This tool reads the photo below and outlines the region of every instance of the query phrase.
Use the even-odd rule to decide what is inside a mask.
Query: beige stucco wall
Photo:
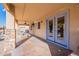
[[[74,51],[75,52],[76,52],[79,45],[78,41],[79,43],[79,8],[74,5],[70,4],[72,5],[63,5],[58,9],[54,11],[50,11],[50,12],[39,19],[38,22],[40,20],[44,21],[41,23],[41,28],[39,29],[35,29],[34,27],[34,32],[32,32],[33,30],[30,32],[33,34],[43,38],[46,38],[46,17],[53,16],[58,15],[56,14],[63,12],[61,11],[69,10],[69,15],[70,13],[69,18],[70,18],[69,21],[70,21],[69,24],[69,28],[70,30],[69,29],[70,33],[69,37],[70,35],[69,41],[70,39],[70,49]],[[56,8],[55,6],[54,8]],[[53,7],[52,6],[52,8],[53,8]]]
[[[73,7],[70,12],[70,48],[76,52],[79,52],[77,51],[79,44],[79,8],[75,7]]]

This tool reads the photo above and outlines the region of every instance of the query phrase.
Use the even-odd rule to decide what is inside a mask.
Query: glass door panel
[[[63,16],[59,18],[58,17],[57,24],[57,38],[59,38],[61,40],[65,39],[64,38],[64,16]]]
[[[53,35],[52,36],[53,32],[53,20],[49,20],[48,26],[49,24],[48,29],[48,34],[51,38]]]
[[[54,19],[52,18],[48,18],[47,25],[48,25],[47,28],[47,39],[53,41],[54,41]]]
[[[56,23],[55,28],[56,26],[55,31],[56,29],[55,33],[56,37],[55,35],[55,42],[56,42],[63,46],[67,47],[68,43],[67,45],[68,42],[67,31],[68,33],[67,28],[67,13],[63,13],[63,14],[58,15],[54,18],[56,18]]]

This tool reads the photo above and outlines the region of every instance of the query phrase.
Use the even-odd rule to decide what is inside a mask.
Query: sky
[[[0,26],[5,26],[6,24],[6,12],[1,2],[0,5]]]

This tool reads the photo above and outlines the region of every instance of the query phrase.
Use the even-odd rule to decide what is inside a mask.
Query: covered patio
[[[43,3],[37,4],[28,3],[24,4],[24,3],[22,4],[18,3],[20,4],[12,3],[13,4],[9,3],[10,4],[5,3],[3,4],[6,11],[6,24],[5,35],[5,39],[3,43],[4,44],[2,55],[8,56],[6,55],[17,56],[67,56],[72,55],[72,53],[75,55],[79,55],[79,42],[78,44],[79,40],[79,34],[78,36],[79,32],[79,4],[63,4],[65,3],[61,4],[62,3],[58,4],[55,3],[54,5],[53,3],[47,4],[48,3],[44,4]],[[61,18],[58,18],[59,17]]]

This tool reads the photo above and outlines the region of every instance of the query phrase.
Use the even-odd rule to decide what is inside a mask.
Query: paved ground
[[[5,40],[1,41],[0,42],[0,56],[4,55],[3,54],[3,50],[4,44],[3,45],[4,41]]]
[[[26,56],[51,56],[51,54],[48,44],[42,41],[41,41],[38,39],[34,37],[31,37],[31,38],[19,46],[13,51],[12,55]]]
[[[30,36],[29,36],[25,39],[23,39],[16,43],[16,48],[26,41],[30,38],[32,37]]]
[[[70,50],[65,49],[54,44],[51,44],[41,40],[40,39],[33,36],[31,37],[27,40],[25,42],[21,42],[21,44],[13,51],[12,55],[15,56],[13,55],[18,56],[65,56],[70,55],[72,51]]]

